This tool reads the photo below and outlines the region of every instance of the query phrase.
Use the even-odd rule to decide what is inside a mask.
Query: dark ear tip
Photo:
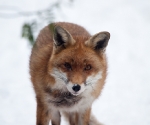
[[[54,33],[59,32],[63,31],[61,30],[65,31],[65,29],[64,29],[60,26],[59,25],[55,25],[54,29]]]
[[[105,31],[101,32],[101,33],[106,35],[107,39],[110,39],[110,33],[106,31]]]
[[[60,29],[61,27],[57,25],[56,24],[54,28],[56,29]]]
[[[50,23],[52,24],[49,24],[50,31],[53,33],[55,33],[55,30],[57,25],[54,23]]]
[[[51,31],[53,31],[57,29],[60,29],[61,27],[57,25],[55,24],[57,23],[52,23],[48,25],[50,26],[49,27]]]

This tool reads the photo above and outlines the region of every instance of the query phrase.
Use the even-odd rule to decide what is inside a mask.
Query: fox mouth
[[[77,96],[81,94],[77,92],[76,92],[72,93],[71,94],[75,96]]]
[[[48,103],[50,103],[57,107],[59,106],[60,107],[65,107],[69,106],[69,107],[74,105],[78,103],[81,99],[82,97],[78,94],[75,93],[75,94],[72,93],[68,91],[69,92],[64,92],[57,90],[50,90],[45,92],[48,93],[50,96],[49,100],[48,98]]]

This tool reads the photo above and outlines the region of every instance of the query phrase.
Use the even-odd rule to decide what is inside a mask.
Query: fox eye
[[[85,71],[90,70],[91,70],[92,66],[91,68],[91,65],[86,65],[84,69]]]
[[[72,70],[72,68],[70,64],[66,62],[64,65],[64,67],[68,70]]]

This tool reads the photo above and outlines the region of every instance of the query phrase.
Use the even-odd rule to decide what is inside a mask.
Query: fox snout
[[[69,79],[67,75],[67,74],[55,68],[54,68],[50,74],[54,77],[56,81],[58,80],[58,82],[55,83],[57,84],[55,84],[58,89],[60,87],[58,86],[62,86],[66,88],[67,88],[68,91],[74,95],[78,95],[82,93],[85,89],[85,85],[86,86],[84,81],[82,77],[80,76],[82,75],[77,74],[79,75],[75,74],[77,75],[74,74],[72,77],[71,75]],[[60,89],[62,89],[61,87]]]
[[[67,87],[68,91],[74,95],[78,95],[82,93],[85,89],[85,87],[84,83],[82,84],[74,84],[70,82],[67,84]]]
[[[69,92],[70,92],[74,95],[78,95],[82,93],[85,89],[85,79],[82,74],[83,73],[73,73],[72,76],[70,74],[68,85],[67,83],[67,88]]]

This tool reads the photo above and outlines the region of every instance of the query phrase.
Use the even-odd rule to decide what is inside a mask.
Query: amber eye
[[[92,66],[91,68],[91,65],[86,65],[84,69],[85,70],[91,70]]]
[[[66,62],[64,65],[64,67],[68,70],[72,70],[72,68],[70,64]]]

